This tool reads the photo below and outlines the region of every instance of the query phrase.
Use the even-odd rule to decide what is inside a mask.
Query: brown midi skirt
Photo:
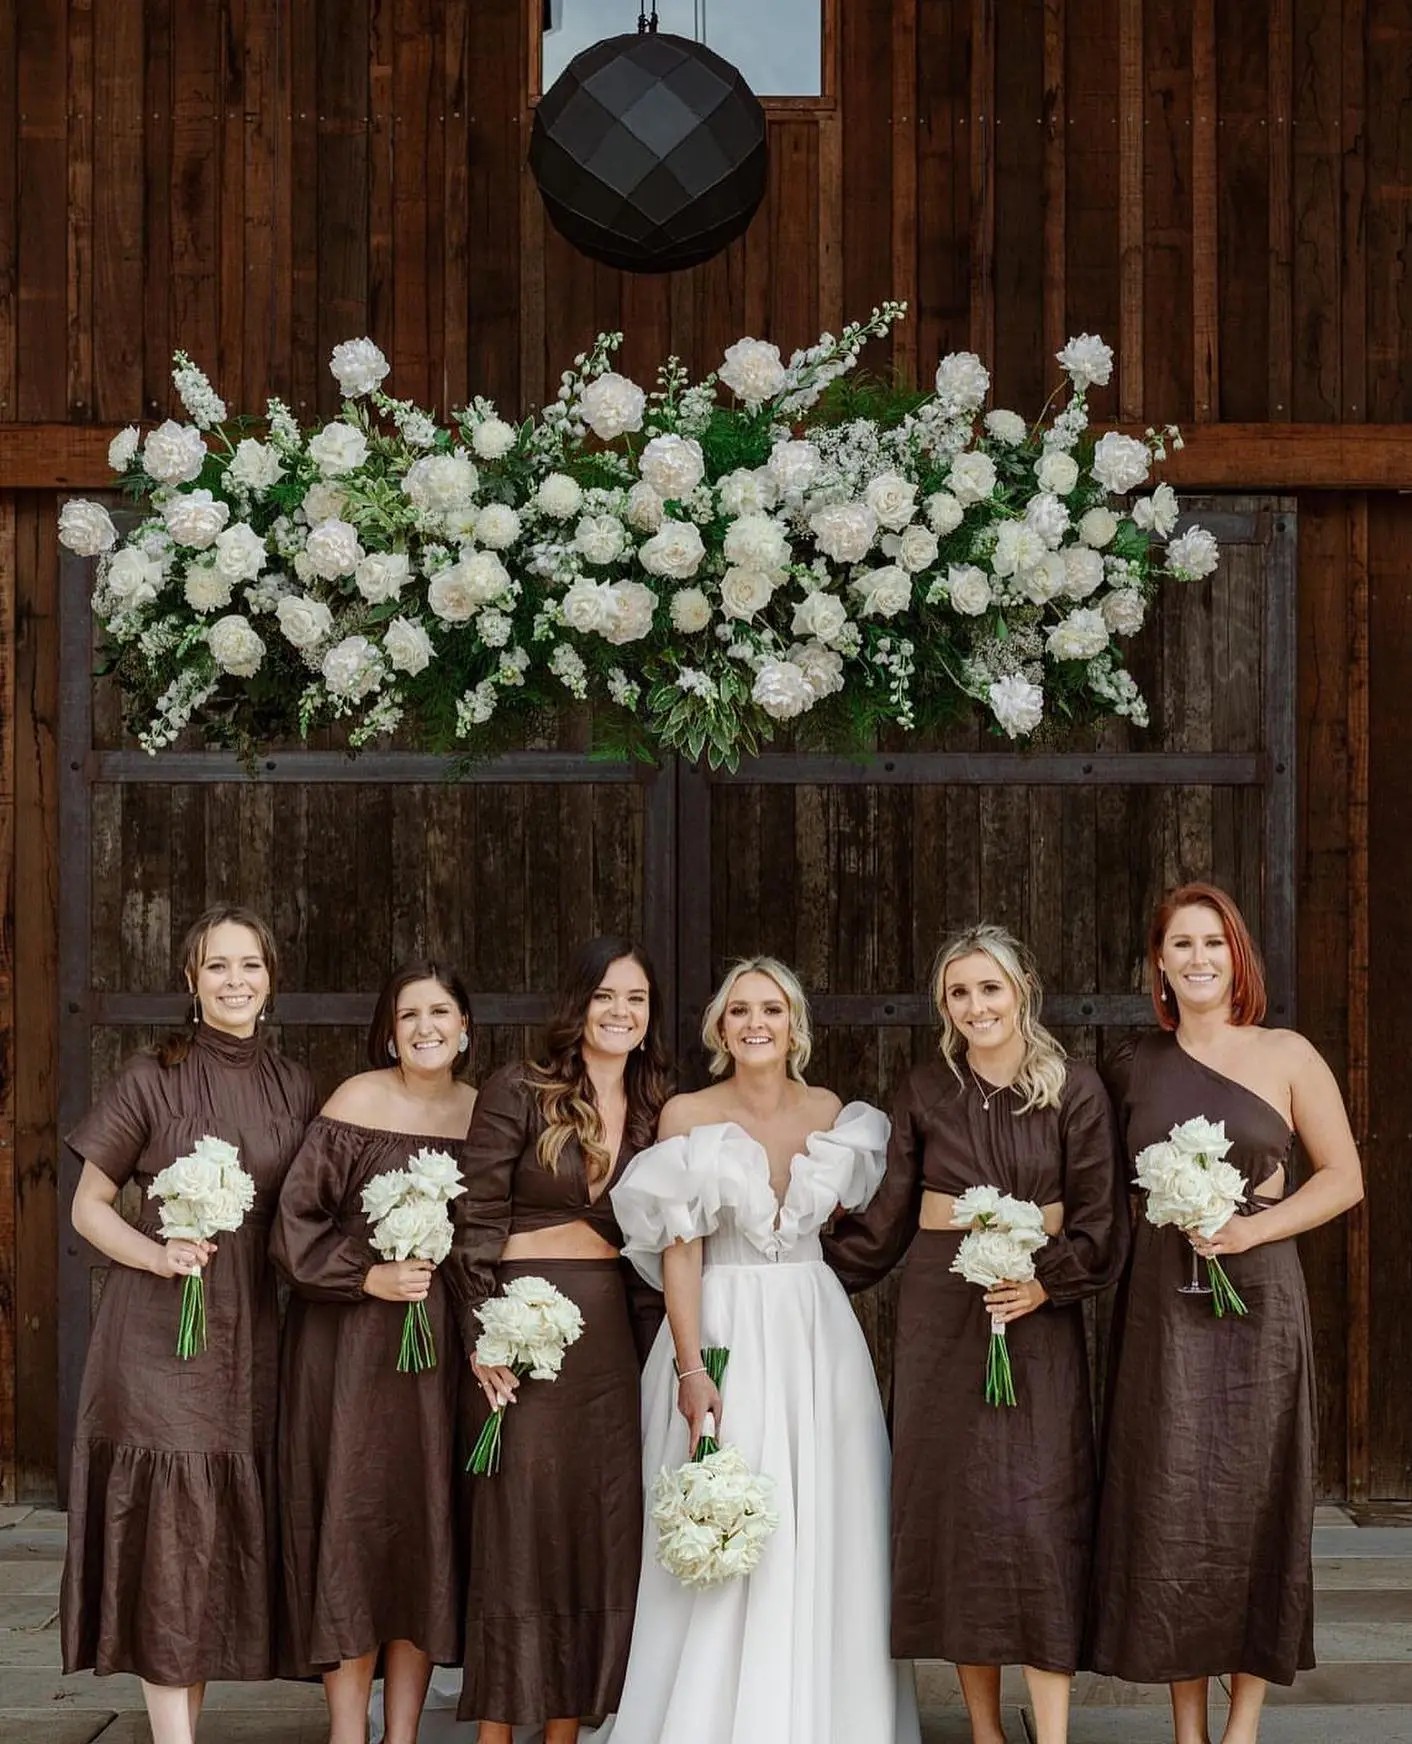
[[[554,1382],[523,1380],[505,1419],[499,1472],[462,1480],[468,1488],[469,1573],[460,1718],[537,1725],[551,1718],[594,1717],[614,1712],[622,1689],[634,1616],[642,1531],[639,1371],[622,1266],[618,1260],[538,1260],[502,1263],[497,1269],[498,1285],[520,1276],[541,1276],[580,1306],[585,1326]],[[469,1449],[489,1414],[487,1401],[467,1369],[462,1411]]]

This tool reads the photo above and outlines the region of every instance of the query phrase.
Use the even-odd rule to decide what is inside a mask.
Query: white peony
[[[64,503],[59,516],[58,529],[59,542],[67,549],[83,557],[101,556],[111,550],[118,541],[118,532],[107,510],[102,506],[86,499],[70,499]]]
[[[987,414],[984,420],[985,428],[992,438],[1006,446],[1016,446],[1025,441],[1029,429],[1023,417],[1010,410],[996,409]]]
[[[992,603],[992,591],[990,581],[984,571],[973,565],[953,565],[948,569],[947,594],[952,608],[963,615],[976,616],[983,614]]]
[[[660,527],[664,513],[663,499],[651,486],[639,480],[628,491],[624,510],[627,522],[639,532],[652,533]]]
[[[355,529],[351,524],[335,518],[322,522],[311,531],[307,540],[304,554],[313,573],[329,581],[353,574],[364,554]]]
[[[1046,554],[1047,548],[1043,537],[1025,522],[1006,520],[999,525],[991,561],[991,567],[995,575],[1002,578],[1024,573],[1038,565]]]
[[[496,502],[488,504],[479,511],[474,524],[474,536],[478,543],[487,548],[495,550],[504,550],[513,545],[520,535],[521,525],[519,514],[511,505]]]
[[[838,563],[856,563],[863,559],[871,546],[877,530],[877,522],[873,511],[864,504],[855,502],[824,506],[813,513],[810,525],[820,552]]]
[[[284,476],[285,469],[278,452],[273,446],[252,438],[244,438],[238,444],[227,470],[229,478],[249,492],[262,492],[269,489]]]
[[[704,477],[704,461],[700,444],[694,439],[671,435],[662,435],[652,438],[643,448],[639,461],[639,476],[664,500],[681,500],[690,494]]]
[[[933,493],[926,499],[925,510],[929,525],[943,539],[961,525],[965,512],[964,506],[950,491],[940,490]]]
[[[402,482],[403,493],[414,506],[425,511],[443,513],[465,507],[475,495],[479,485],[479,475],[468,455],[458,450],[451,453],[425,456],[412,463]]]
[[[705,548],[699,531],[693,523],[665,520],[658,532],[645,542],[638,553],[642,565],[649,573],[677,580],[687,580],[696,574],[705,556]]]
[[[331,519],[341,518],[347,499],[347,493],[341,486],[326,482],[317,482],[308,488],[301,505],[308,525],[312,527]]]
[[[612,626],[617,611],[611,583],[581,578],[569,586],[560,603],[560,614],[565,625],[581,633],[596,633],[602,635]]]
[[[1050,658],[1061,661],[1091,660],[1106,649],[1109,639],[1109,629],[1102,612],[1096,608],[1080,607],[1071,612],[1049,631],[1046,645]]]
[[[1139,498],[1132,506],[1130,513],[1134,524],[1142,530],[1154,532],[1160,538],[1169,539],[1175,529],[1179,513],[1176,495],[1170,484],[1159,484],[1150,497]]]
[[[843,657],[839,652],[817,641],[793,644],[788,651],[788,660],[802,671],[816,698],[821,699],[840,691],[844,688]]]
[[[163,506],[161,511],[167,530],[174,542],[195,550],[209,549],[229,520],[230,510],[227,504],[214,498],[208,489],[174,494]]]
[[[372,605],[399,600],[402,588],[410,581],[410,561],[407,554],[399,552],[387,553],[378,552],[365,555],[359,562],[355,571],[355,581],[359,594]]]
[[[758,570],[739,567],[727,569],[720,586],[722,612],[727,617],[739,620],[747,620],[766,607],[773,596],[774,586],[770,576]]]
[[[815,483],[823,469],[823,457],[817,446],[809,440],[786,440],[775,443],[766,464],[766,471],[782,494],[800,494]]]
[[[613,604],[613,620],[602,633],[607,641],[615,645],[623,645],[641,639],[650,633],[657,602],[657,595],[642,583],[629,581],[619,581],[608,585]]]
[[[1095,507],[1088,510],[1081,518],[1078,529],[1080,538],[1089,547],[1100,550],[1107,546],[1115,536],[1119,525],[1118,518],[1106,507]]]
[[[853,580],[852,587],[860,602],[860,615],[888,618],[893,617],[906,610],[911,603],[912,585],[910,576],[898,566],[888,565],[864,573]]]
[[[168,420],[149,434],[143,449],[143,466],[148,475],[160,484],[177,485],[194,481],[199,475],[205,463],[208,451],[202,434],[198,429]]]
[[[1166,565],[1174,573],[1185,578],[1196,580],[1202,579],[1215,571],[1219,563],[1219,550],[1216,541],[1209,531],[1199,527],[1194,527],[1170,542],[1166,549]]]
[[[512,450],[517,440],[517,432],[511,424],[497,417],[488,417],[476,423],[470,431],[470,446],[478,458],[488,461],[494,461],[502,458]]]
[[[107,458],[110,469],[118,473],[125,472],[136,455],[140,444],[140,433],[138,425],[129,425],[110,441]]]
[[[103,575],[104,588],[121,610],[136,611],[156,598],[165,578],[161,563],[134,547],[126,547],[113,555]]]
[[[1068,453],[1055,449],[1049,449],[1043,454],[1036,468],[1036,479],[1042,490],[1062,497],[1071,493],[1077,486],[1079,478],[1079,466]]]
[[[673,627],[683,634],[695,634],[705,629],[710,623],[712,612],[710,601],[705,593],[698,587],[688,587],[678,590],[672,597],[670,603],[670,616]]]
[[[384,636],[384,654],[393,669],[414,676],[426,669],[435,655],[430,637],[421,624],[400,615],[393,619]]]
[[[230,605],[234,587],[233,581],[222,575],[212,566],[197,564],[187,572],[184,584],[184,596],[191,609],[202,614],[225,609]]]
[[[545,476],[536,493],[535,502],[541,512],[552,519],[563,520],[577,514],[582,506],[583,494],[581,487],[572,477],[561,472],[555,472]]]
[[[1110,430],[1100,438],[1095,448],[1091,469],[1092,475],[1105,489],[1116,495],[1124,494],[1144,483],[1148,477],[1150,460],[1147,448],[1140,440]]]
[[[1067,547],[1061,554],[1064,562],[1066,579],[1064,591],[1069,598],[1080,600],[1087,598],[1101,585],[1104,575],[1103,559],[1098,552],[1085,545]]]
[[[935,383],[937,394],[949,408],[960,412],[977,410],[983,402],[990,387],[990,375],[977,355],[970,352],[956,352],[943,357],[937,368]]]
[[[389,373],[390,365],[378,346],[367,337],[341,342],[333,350],[330,361],[330,368],[345,398],[357,398],[376,390]]]
[[[254,581],[264,569],[267,554],[264,540],[247,522],[239,522],[219,533],[215,543],[215,565],[220,573],[237,584]]]
[[[1098,336],[1085,333],[1069,339],[1063,349],[1056,354],[1056,359],[1069,376],[1076,393],[1084,394],[1091,385],[1104,386],[1110,381],[1114,358],[1111,348]]]
[[[1068,571],[1064,557],[1059,552],[1046,552],[1039,562],[1025,571],[1018,579],[1021,593],[1034,604],[1043,605],[1063,595],[1067,591]]]
[[[957,501],[964,505],[976,504],[990,497],[997,481],[997,471],[990,457],[978,451],[968,451],[957,456],[952,463],[947,479],[948,488]]]
[[[817,591],[806,596],[796,605],[791,627],[794,634],[808,636],[826,644],[835,641],[849,621],[845,603],[837,596],[825,591]]]
[[[727,563],[772,574],[782,572],[790,563],[791,551],[788,536],[778,522],[763,514],[749,513],[739,517],[729,525],[724,535],[723,550]]]
[[[1032,497],[1026,506],[1025,521],[1041,538],[1050,549],[1057,548],[1070,524],[1068,507],[1056,495],[1043,490]]]
[[[638,431],[642,426],[646,402],[645,391],[628,378],[611,370],[600,375],[584,387],[579,398],[580,415],[594,435],[604,441],[611,441],[625,434]]]
[[[899,535],[891,536],[883,541],[884,552],[895,559],[901,567],[911,574],[919,574],[935,563],[939,550],[939,542],[936,534],[915,521]]]
[[[603,565],[614,563],[621,557],[627,545],[627,535],[622,523],[615,515],[585,515],[578,522],[574,536],[574,546],[588,562]]]
[[[788,374],[776,344],[743,337],[726,349],[723,363],[717,372],[719,380],[752,411],[782,393],[788,384]]]
[[[340,477],[354,471],[366,462],[369,452],[368,440],[362,431],[347,423],[334,422],[327,425],[309,440],[307,447],[310,458],[314,460],[324,478]]]
[[[1145,620],[1146,606],[1142,595],[1138,590],[1125,588],[1112,591],[1102,600],[1100,608],[1105,623],[1112,634],[1125,637],[1137,634],[1141,629]]]
[[[803,670],[790,660],[769,659],[762,663],[757,672],[752,690],[752,699],[772,720],[787,721],[811,709],[816,699],[814,690]]]
[[[992,682],[987,691],[987,701],[998,723],[1009,737],[1014,738],[1029,735],[1037,728],[1043,717],[1043,693],[1040,688],[1017,673]]]
[[[325,685],[333,695],[357,700],[378,687],[384,675],[382,653],[363,635],[352,635],[345,638],[329,649],[322,659],[321,670]]]
[[[884,472],[872,478],[865,489],[865,501],[876,517],[880,526],[898,533],[913,520],[916,512],[917,486],[894,472]]]
[[[312,648],[325,639],[332,631],[332,613],[327,605],[306,595],[286,594],[279,599],[275,607],[275,614],[282,633],[292,646],[301,650]]]
[[[233,676],[245,678],[254,676],[265,654],[265,643],[242,615],[230,615],[219,620],[208,630],[207,639],[212,657],[220,668]]]
[[[732,518],[767,511],[777,504],[779,491],[774,479],[765,468],[749,469],[739,468],[721,478],[716,487],[717,497],[723,512]]]

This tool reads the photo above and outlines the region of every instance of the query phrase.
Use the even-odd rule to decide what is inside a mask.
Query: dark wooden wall
[[[1357,1496],[1412,1495],[1409,1355],[1412,1083],[1401,1056],[1412,946],[1404,873],[1412,747],[1412,499],[1393,494],[1412,485],[1412,294],[1403,268],[1412,204],[1412,0],[831,0],[829,95],[773,109],[771,193],[747,238],[718,260],[674,280],[628,278],[581,262],[550,232],[523,171],[533,0],[0,0],[0,1276],[0,1496],[49,1493],[54,1479],[58,643],[54,514],[63,486],[96,487],[111,427],[166,413],[170,349],[184,345],[237,407],[279,391],[307,415],[332,403],[326,356],[338,339],[369,331],[394,359],[393,390],[448,404],[472,388],[517,411],[542,399],[563,363],[601,326],[626,330],[625,367],[644,373],[670,349],[705,368],[744,330],[796,345],[891,293],[909,298],[914,315],[874,366],[927,374],[939,350],[971,344],[994,364],[999,402],[1035,408],[1054,380],[1049,358],[1070,328],[1103,331],[1121,355],[1101,416],[1194,426],[1172,474],[1194,487],[1296,490],[1299,502],[1299,1017],[1346,1082],[1371,1177],[1366,1211],[1306,1244],[1323,1383],[1324,1488]]]

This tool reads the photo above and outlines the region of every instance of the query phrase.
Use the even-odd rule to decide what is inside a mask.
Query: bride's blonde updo
[[[932,975],[932,993],[941,1024],[940,1051],[959,1083],[965,1083],[960,1064],[967,1045],[950,1016],[945,997],[945,973],[952,963],[977,952],[989,957],[1012,988],[1017,999],[1016,1028],[1026,1050],[1013,1084],[1023,1097],[1019,1112],[1058,1106],[1066,1079],[1066,1050],[1039,1021],[1044,990],[1030,952],[1014,935],[996,924],[980,923],[953,936],[942,945]]]
[[[777,984],[788,1006],[790,1022],[790,1036],[787,1070],[791,1078],[804,1083],[804,1072],[812,1052],[812,1027],[806,995],[798,978],[787,966],[771,956],[759,955],[733,962],[703,1015],[701,1034],[711,1076],[719,1078],[726,1074],[733,1062],[723,1036],[722,1021],[736,983],[746,974],[759,973]]]

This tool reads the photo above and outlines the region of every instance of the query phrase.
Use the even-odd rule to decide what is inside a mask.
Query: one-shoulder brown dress
[[[1021,1113],[1015,1092],[983,1093],[970,1076],[961,1083],[943,1062],[930,1062],[915,1070],[898,1096],[884,1184],[865,1213],[844,1219],[825,1241],[825,1255],[851,1289],[875,1282],[907,1251],[898,1309],[893,1407],[891,1646],[896,1658],[944,1658],[960,1664],[1024,1664],[1069,1673],[1080,1664],[1097,1487],[1082,1302],[1115,1280],[1126,1248],[1126,1203],[1111,1105],[1095,1070],[1070,1061],[1059,1106]],[[991,1327],[982,1289],[949,1270],[963,1233],[917,1227],[923,1189],[955,1195],[984,1183],[1040,1205],[1063,1203],[1063,1229],[1035,1255],[1035,1269],[1050,1301],[1006,1330],[1017,1402],[1014,1408],[986,1404],[983,1383]]]
[[[607,1190],[630,1161],[626,1143],[600,1196],[591,1202],[584,1158],[572,1139],[563,1149],[556,1174],[545,1169],[535,1153],[542,1120],[520,1065],[493,1073],[479,1092],[461,1164],[468,1191],[452,1205],[458,1235],[444,1270],[468,1351],[481,1332],[474,1311],[512,1276],[541,1276],[578,1304],[585,1324],[554,1382],[523,1380],[506,1416],[499,1473],[464,1478],[469,1490],[469,1571],[460,1718],[531,1724],[554,1718],[601,1716],[615,1710],[623,1684],[636,1599],[642,1527],[639,1374],[624,1260],[541,1260],[498,1263],[508,1235],[582,1220],[617,1248],[623,1244]],[[490,1411],[468,1368],[461,1396],[468,1448]]]
[[[310,1074],[256,1037],[242,1041],[201,1026],[184,1061],[166,1068],[151,1054],[130,1059],[66,1142],[119,1186],[135,1179],[143,1191],[139,1229],[159,1240],[158,1203],[146,1195],[154,1177],[208,1134],[233,1144],[256,1185],[256,1202],[238,1231],[221,1234],[204,1274],[208,1340],[206,1351],[183,1361],[176,1353],[182,1283],[116,1263],[109,1269],[88,1352],[71,1463],[67,1554],[60,1605],[64,1669],[132,1673],[158,1685],[180,1687],[207,1680],[260,1680],[273,1675],[273,1614],[277,1551],[275,1460],[279,1336],[276,1276],[266,1257],[269,1228],[281,1182],[317,1105]]]
[[[272,1256],[293,1284],[282,1359],[279,1463],[282,1571],[278,1658],[282,1676],[307,1677],[401,1639],[410,1641],[438,1663],[457,1664],[461,1656],[459,1545],[455,1520],[457,1399],[466,1357],[440,1272],[434,1274],[426,1304],[437,1352],[436,1367],[418,1374],[396,1370],[406,1306],[369,1297],[362,1288],[368,1270],[379,1261],[360,1196],[371,1178],[398,1169],[423,1148],[458,1156],[458,1140],[380,1131],[318,1116],[287,1175],[271,1242]]]
[[[1091,1668],[1137,1682],[1166,1682],[1242,1671],[1286,1685],[1312,1664],[1312,1538],[1315,1453],[1311,1327],[1304,1281],[1293,1239],[1261,1245],[1222,1262],[1249,1310],[1247,1317],[1215,1317],[1209,1297],[1178,1294],[1191,1275],[1191,1246],[1180,1230],[1139,1222],[1117,1316],[1094,1581]],[[1129,1159],[1194,1115],[1224,1122],[1234,1164],[1256,1196],[1239,1214],[1259,1215],[1261,1186],[1283,1167],[1287,1191],[1293,1136],[1283,1116],[1260,1096],[1192,1058],[1173,1035],[1160,1032],[1119,1047],[1110,1061],[1109,1078]]]

